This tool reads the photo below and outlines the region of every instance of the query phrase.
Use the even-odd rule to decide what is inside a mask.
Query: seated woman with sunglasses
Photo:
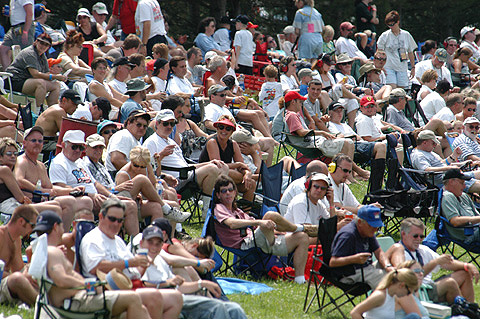
[[[178,209],[179,205],[177,201],[177,194],[175,190],[171,188],[164,182],[162,182],[163,192],[161,197],[155,188],[158,184],[150,160],[151,157],[148,149],[141,146],[136,146],[130,152],[130,161],[119,170],[115,178],[116,185],[119,185],[130,180],[133,181],[132,189],[119,193],[130,197],[134,199],[138,198],[147,198],[140,203],[142,203],[140,212],[142,217],[151,216],[152,220],[156,218],[163,217],[176,222],[184,222],[191,214],[186,212],[182,212]],[[141,183],[136,181],[141,179]]]
[[[5,81],[6,88],[29,95],[35,96],[37,106],[44,104],[46,98],[48,106],[58,103],[60,91],[60,84],[54,80],[62,81],[66,81],[66,76],[59,74],[53,74],[49,73],[49,68],[46,53],[52,45],[52,38],[47,34],[43,32],[35,41],[32,45],[22,50],[15,58],[12,63],[5,71],[12,74],[11,83],[13,87],[9,88],[9,81]]]
[[[254,197],[255,186],[255,182],[252,178],[252,174],[247,165],[244,163],[238,143],[230,139],[233,133],[236,129],[236,123],[234,119],[228,115],[223,115],[212,125],[217,129],[217,133],[207,141],[205,148],[202,151],[199,158],[200,163],[208,162],[214,160],[222,160],[229,168],[228,174],[235,182],[240,191],[243,193],[243,198],[247,200],[252,201]]]
[[[395,319],[395,302],[396,298],[400,298],[409,295],[414,291],[418,289],[419,283],[417,277],[413,271],[409,269],[399,269],[387,273],[382,279],[375,290],[371,293],[369,297],[357,305],[350,313],[352,319],[376,319],[380,318],[385,319]],[[417,319],[422,318],[416,313],[411,313],[401,318],[406,319]]]

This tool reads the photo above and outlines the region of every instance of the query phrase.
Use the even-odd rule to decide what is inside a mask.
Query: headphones
[[[316,173],[313,173],[308,176],[304,185],[307,192],[311,189],[311,185],[312,185],[311,181],[311,177]]]
[[[282,73],[286,73],[288,70],[288,64],[292,62],[295,59],[292,57],[284,57],[280,62],[280,70]]]
[[[453,40],[455,40],[457,43],[457,49],[458,47],[458,41],[455,37],[451,36],[449,37],[448,37],[444,40],[443,45],[445,49],[446,49],[448,45],[448,41]]]
[[[333,174],[335,172],[337,167],[336,162],[333,162],[333,161],[328,165],[328,169],[329,173]]]

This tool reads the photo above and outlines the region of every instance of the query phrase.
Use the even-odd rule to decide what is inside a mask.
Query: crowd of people
[[[431,301],[453,303],[458,296],[472,303],[475,299],[473,286],[480,278],[476,266],[437,253],[422,244],[426,227],[419,219],[407,218],[401,222],[401,241],[383,252],[374,236],[383,225],[380,204],[362,205],[349,188],[351,183],[367,179],[371,193],[385,188],[383,179],[388,157],[388,140],[396,140],[399,163],[403,164],[402,134],[410,134],[415,143],[410,162],[415,169],[436,172],[435,185],[443,188],[442,211],[454,227],[480,222],[480,215],[469,195],[480,191],[480,170],[465,171],[465,167],[480,165],[479,118],[480,88],[475,74],[480,73],[480,32],[472,26],[462,27],[459,37],[448,37],[441,46],[427,39],[419,51],[411,33],[400,28],[401,18],[396,10],[380,18],[370,0],[356,1],[356,26],[346,20],[339,25],[339,37],[335,39],[333,26],[326,25],[313,0],[296,0],[296,18],[276,37],[266,34],[246,15],[201,19],[193,47],[184,48],[186,36],[176,39],[168,35],[168,18],[156,0],[115,0],[111,14],[103,2],[76,11],[76,26],[65,32],[46,26],[49,8],[44,4],[26,0],[10,2],[10,25],[0,48],[0,62],[11,77],[0,82],[1,92],[14,91],[31,96],[41,111],[28,128],[26,118],[18,121],[17,112],[25,109],[0,95],[0,217],[4,225],[0,226],[0,258],[6,263],[0,287],[0,302],[34,304],[39,288],[24,269],[20,239],[32,233],[48,234],[47,276],[56,284],[49,292],[51,304],[62,307],[69,298],[75,312],[104,306],[100,296],[72,289],[84,284],[84,278],[125,275],[136,290],[107,292],[107,307],[114,316],[126,312],[128,318],[177,318],[181,313],[188,318],[247,318],[241,306],[226,299],[212,274],[214,242],[211,238],[191,240],[182,225],[192,214],[180,210],[181,195],[195,187],[202,193],[203,215],[213,206],[215,229],[223,244],[244,251],[256,246],[266,253],[282,256],[292,255],[296,283],[303,284],[309,244],[316,244],[319,219],[337,216],[338,222],[330,264],[336,276],[344,283],[366,282],[375,292],[351,311],[352,318],[396,317],[415,318],[428,316],[416,293],[422,283],[430,285]],[[262,165],[274,165],[274,149],[287,140],[294,147],[318,150],[324,157],[307,162],[306,175],[283,187],[278,212],[269,211],[257,220],[238,207],[237,198],[253,202]],[[77,268],[72,267],[77,222],[98,219],[98,226],[82,239]],[[480,241],[479,229],[469,235],[448,226],[453,237],[471,244]],[[284,176],[302,165],[294,158],[283,156]],[[83,126],[65,127],[65,119],[77,119],[97,129],[91,133]],[[253,75],[263,86],[253,95],[245,80]],[[404,108],[411,103],[424,112],[408,118]],[[453,273],[434,281],[431,276],[441,268]],[[382,18],[388,30],[377,36],[376,29]],[[123,241],[126,235],[133,237],[130,250]],[[264,67],[254,75],[257,61]],[[148,249],[147,255],[137,253],[137,249]],[[12,58],[15,45],[22,49]],[[207,290],[203,297],[194,293]],[[370,171],[361,167],[369,162]]]

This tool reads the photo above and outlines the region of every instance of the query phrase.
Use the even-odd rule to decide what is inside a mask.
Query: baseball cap
[[[47,9],[45,5],[40,3],[34,5],[34,13],[35,17],[38,17],[41,13],[42,12],[44,11],[50,14],[51,10]]]
[[[97,125],[97,132],[99,135],[103,128],[104,128],[108,126],[115,126],[116,128],[116,124],[112,121],[108,120],[103,120],[102,122]]]
[[[173,110],[169,109],[164,109],[159,111],[155,118],[156,121],[163,121],[174,120],[176,119]]]
[[[360,105],[363,106],[374,105],[376,104],[375,99],[373,96],[368,95],[364,95],[361,99],[360,101]]]
[[[85,144],[85,134],[83,131],[79,130],[68,130],[70,131],[66,131],[63,137],[63,142],[69,142],[75,144]]]
[[[44,131],[42,127],[38,126],[34,126],[30,128],[26,130],[25,129],[24,135],[24,139],[28,137],[31,133],[36,132],[38,132],[44,135]]]
[[[151,225],[159,228],[163,231],[165,231],[168,236],[170,236],[172,232],[172,227],[170,223],[167,219],[162,217],[163,218],[157,218],[153,221]],[[166,242],[171,242],[169,238]]]
[[[433,141],[437,144],[440,144],[440,142],[436,137],[435,133],[433,131],[429,130],[422,130],[417,136],[417,140],[435,140]]]
[[[54,65],[59,64],[62,60],[62,58],[56,58],[58,59],[50,58],[48,60],[48,64],[49,68],[53,66]]]
[[[154,61],[153,68],[154,73],[157,72],[167,64],[168,62],[167,60],[162,58],[159,58]]]
[[[32,231],[34,232],[39,231],[46,232],[50,230],[54,227],[55,224],[60,224],[62,223],[62,219],[53,211],[49,210],[43,210],[38,216],[36,221],[36,225],[33,229]]]
[[[467,33],[475,30],[475,27],[473,26],[465,26],[461,29],[460,34],[462,38],[465,36],[466,32]]]
[[[208,51],[205,55],[205,60],[207,60],[211,59],[216,56],[219,55],[214,51]]]
[[[71,100],[76,104],[82,104],[82,101],[80,96],[78,92],[74,90],[70,89],[69,89],[67,90],[66,90],[62,93],[61,98],[66,98]]]
[[[122,65],[127,65],[131,67],[135,67],[136,65],[130,62],[129,63],[128,57],[121,57],[119,58],[118,58],[114,61],[113,66],[114,67]]]
[[[406,93],[404,89],[402,88],[396,88],[392,90],[390,94],[390,97],[397,97],[406,98],[410,98]]]
[[[250,18],[246,15],[238,15],[234,20],[234,22],[240,22],[245,25],[247,25],[250,20]]]
[[[95,12],[99,14],[108,14],[108,11],[106,5],[102,2],[98,2],[94,4],[92,8],[92,12]]]
[[[355,27],[352,23],[348,22],[342,22],[340,25],[340,29],[347,30],[351,30],[355,28]]]
[[[440,48],[435,51],[435,55],[439,61],[446,63],[448,60],[448,54],[446,50],[442,48]]]
[[[257,144],[259,141],[259,139],[251,134],[251,132],[246,129],[241,127],[232,134],[232,139],[238,143],[247,142],[245,143],[252,144]]]
[[[86,8],[80,8],[77,13],[77,21],[79,16],[89,16],[87,17],[91,18],[91,15],[88,9]]]
[[[141,117],[145,118],[147,122],[149,122],[151,118],[150,116],[145,110],[141,109],[137,109],[130,112],[128,117],[127,119],[131,117]]]
[[[329,181],[328,176],[322,173],[318,173],[316,172],[312,174],[310,178],[310,181],[321,181],[319,180],[326,182],[327,185],[329,185]]]
[[[223,92],[229,89],[227,86],[223,86],[218,84],[213,84],[208,90],[208,95],[212,95],[214,94]]]
[[[222,16],[219,21],[219,24],[230,24],[231,21],[230,17],[226,16]]]
[[[127,88],[127,92],[137,92],[142,91],[147,89],[151,86],[150,84],[146,84],[143,79],[139,78],[133,78],[135,79],[131,79],[126,82]]]
[[[345,108],[341,103],[337,102],[332,102],[328,107],[329,111],[331,111],[335,110],[339,108]]]
[[[304,101],[308,98],[301,96],[297,91],[289,91],[284,97],[285,102],[289,102],[295,99],[299,99],[303,101]]]
[[[357,214],[359,218],[365,221],[372,227],[383,227],[384,225],[381,218],[380,208],[377,207],[372,205],[364,205],[358,210],[358,214]]]
[[[142,238],[143,240],[147,240],[153,238],[159,238],[163,241],[164,240],[163,235],[162,228],[161,230],[158,226],[152,225],[150,225],[143,230],[142,234]]]
[[[215,122],[214,121],[213,125],[216,129],[217,127],[217,126],[221,124],[233,127],[234,131],[236,130],[236,124],[231,121],[230,119],[226,118],[223,119]]]
[[[311,69],[307,68],[305,68],[301,69],[298,73],[298,78],[301,79],[304,77],[309,76],[313,76],[313,71]]]
[[[255,29],[258,28],[258,25],[254,24],[249,21],[247,24],[247,28],[251,28]]]
[[[290,34],[295,32],[295,28],[293,26],[289,25],[290,26],[286,26],[283,30],[283,33],[286,34]]]
[[[101,145],[104,147],[106,147],[105,143],[105,139],[100,135],[95,133],[87,137],[86,141],[86,145],[91,147],[95,147]]]
[[[475,117],[469,117],[465,119],[463,123],[465,125],[467,124],[480,123],[480,121]]]
[[[461,169],[454,168],[446,171],[443,178],[444,181],[450,179],[456,178],[464,180],[469,180],[472,178],[464,174],[459,170]]]

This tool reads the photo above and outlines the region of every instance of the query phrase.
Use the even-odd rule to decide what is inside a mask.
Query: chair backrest
[[[326,219],[321,218],[319,221],[319,227],[318,232],[317,243],[319,242],[322,246],[323,262],[328,265],[331,257],[332,245],[334,239],[337,232],[337,215]]]
[[[81,260],[80,251],[80,247],[81,241],[86,234],[96,227],[94,222],[89,220],[79,220],[81,221],[77,221],[76,226],[75,247],[75,259],[73,267],[75,268],[78,263],[78,267],[79,273],[83,275],[82,263]]]
[[[290,183],[306,175],[306,172],[307,164],[305,164],[296,169],[294,166],[293,162],[292,165],[290,169]]]
[[[283,160],[274,165],[269,168],[262,160],[260,175],[261,173],[261,180],[263,193],[264,197],[263,204],[269,207],[275,207],[277,206],[282,194],[281,190],[282,186]],[[275,201],[268,200],[270,199]]]
[[[78,119],[68,118],[64,117],[62,120],[62,124],[60,130],[57,145],[56,151],[55,155],[61,152],[62,149],[61,146],[65,132],[69,130],[82,130],[85,134],[85,138],[93,134],[97,133],[97,123],[90,121]]]

